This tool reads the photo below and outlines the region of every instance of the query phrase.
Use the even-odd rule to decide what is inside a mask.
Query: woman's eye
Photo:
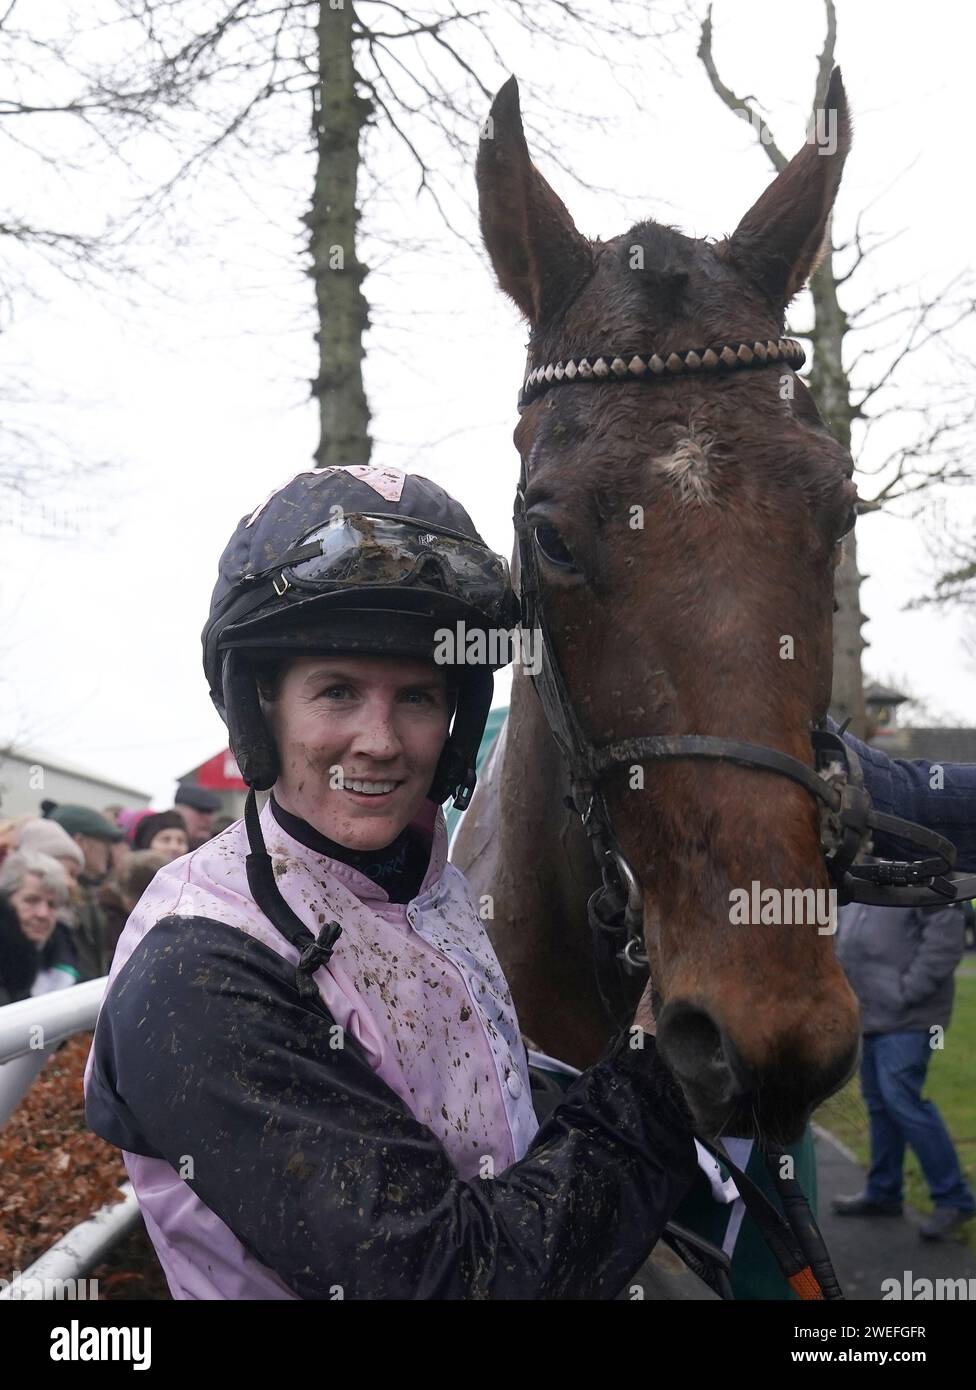
[[[576,565],[572,555],[564,543],[555,527],[547,524],[537,524],[535,528],[535,540],[544,557],[555,566],[568,569],[575,569]]]
[[[320,693],[320,698],[338,699],[351,692],[349,686],[336,685],[325,689]]]

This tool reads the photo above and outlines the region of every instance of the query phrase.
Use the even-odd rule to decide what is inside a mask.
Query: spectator
[[[976,950],[976,899],[965,901],[962,906],[965,928],[965,946]]]
[[[107,973],[113,952],[108,925],[97,891],[109,881],[112,865],[112,846],[123,838],[123,832],[94,810],[78,805],[59,805],[51,812],[50,819],[62,826],[78,845],[84,855],[84,866],[78,876],[80,895],[77,907],[76,942],[78,949],[82,980],[99,978]]]
[[[123,834],[123,838],[113,843],[111,847],[110,878],[116,880],[123,865],[131,852],[132,847]]]
[[[127,860],[119,880],[119,889],[126,907],[127,915],[132,912],[160,869],[170,862],[169,858],[164,854],[149,850],[143,850],[132,853]]]
[[[151,814],[140,821],[134,833],[133,846],[134,850],[151,850],[164,856],[168,863],[188,853],[189,848],[187,828],[181,814],[175,810]]]
[[[0,820],[0,866],[7,854],[17,847],[21,823],[28,817]]]
[[[17,848],[24,852],[45,854],[58,861],[67,873],[70,884],[76,884],[85,864],[84,854],[79,845],[61,825],[51,819],[27,818],[20,824]]]
[[[6,857],[0,869],[0,1005],[67,987],[78,982],[79,975],[77,952],[69,929],[56,918],[68,899],[68,877],[59,863],[48,855],[13,850]]]
[[[206,843],[213,837],[214,831],[213,825],[215,814],[223,808],[220,798],[215,794],[194,784],[184,783],[179,786],[175,798],[175,808],[182,817],[186,826],[190,849],[196,849]]]
[[[117,823],[124,833],[128,844],[132,846],[136,829],[142,820],[155,813],[149,808],[140,807],[138,808],[124,808],[118,813]]]
[[[171,855],[147,850],[132,851],[127,849],[126,856],[115,878],[108,881],[99,888],[98,898],[105,920],[105,943],[110,964],[117,943],[132,910],[159,868],[171,861]]]
[[[876,907],[853,903],[840,912],[837,955],[861,1004],[863,1040],[861,1085],[870,1118],[871,1164],[865,1190],[856,1196],[835,1198],[834,1209],[838,1215],[891,1216],[901,1215],[905,1146],[910,1145],[918,1156],[936,1210],[919,1229],[923,1239],[939,1240],[955,1233],[976,1212],[976,1200],[964,1177],[953,1144],[935,1104],[921,1095],[932,1053],[933,1029],[945,1030],[950,1022],[954,990],[954,972],[963,952],[964,918],[958,905],[930,908]]]

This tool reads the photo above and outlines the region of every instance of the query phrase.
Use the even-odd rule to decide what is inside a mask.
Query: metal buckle
[[[289,582],[283,573],[272,579],[272,586],[277,596],[282,597],[289,587]],[[279,588],[279,581],[281,586]]]
[[[631,972],[636,974],[646,971],[649,967],[649,960],[645,951],[641,949],[638,938],[631,936],[627,941],[619,954],[620,958]]]
[[[622,883],[626,890],[627,896],[626,912],[643,916],[643,896],[640,884],[632,868],[622,854],[612,848],[609,852]]]

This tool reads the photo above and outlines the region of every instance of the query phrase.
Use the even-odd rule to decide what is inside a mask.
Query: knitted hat
[[[155,813],[149,808],[142,807],[140,808],[124,808],[117,813],[117,822],[123,831],[129,844],[133,844],[136,831],[140,822]]]
[[[160,832],[170,829],[177,829],[186,834],[186,825],[179,813],[175,810],[155,813],[141,820],[135,830],[132,842],[135,850],[145,850],[149,848],[154,837]]]
[[[25,821],[21,827],[18,842],[18,849],[30,853],[42,853],[59,860],[71,859],[81,868],[84,864],[84,853],[68,832],[58,823],[52,820],[35,818]]]

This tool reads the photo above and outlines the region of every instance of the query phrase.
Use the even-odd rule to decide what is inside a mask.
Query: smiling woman
[[[69,892],[66,872],[58,861],[43,853],[15,851],[6,856],[0,869],[0,1005],[70,986],[78,982],[79,974],[77,953],[68,928],[58,920],[58,913],[68,902]]]
[[[261,698],[283,764],[274,790],[277,804],[349,849],[375,850],[391,843],[413,818],[428,793],[448,732],[452,712],[444,670],[431,663],[373,656],[347,657],[343,662],[312,656],[298,658],[280,675],[274,699]]]
[[[205,670],[249,792],[245,820],[156,874],[120,939],[86,1074],[87,1118],[97,1133],[122,1149],[147,1225],[175,1298],[615,1298],[645,1258],[697,1171],[687,1113],[646,1032],[633,1028],[571,1089],[541,1130],[533,1108],[527,1059],[512,1001],[467,880],[447,860],[443,801],[468,804],[497,667],[505,662],[519,613],[505,561],[487,549],[464,510],[440,488],[418,476],[353,467],[302,473],[241,522],[224,553],[203,641]],[[484,638],[480,663],[465,641],[446,664],[437,634],[453,624]],[[255,791],[271,791],[259,813]]]

